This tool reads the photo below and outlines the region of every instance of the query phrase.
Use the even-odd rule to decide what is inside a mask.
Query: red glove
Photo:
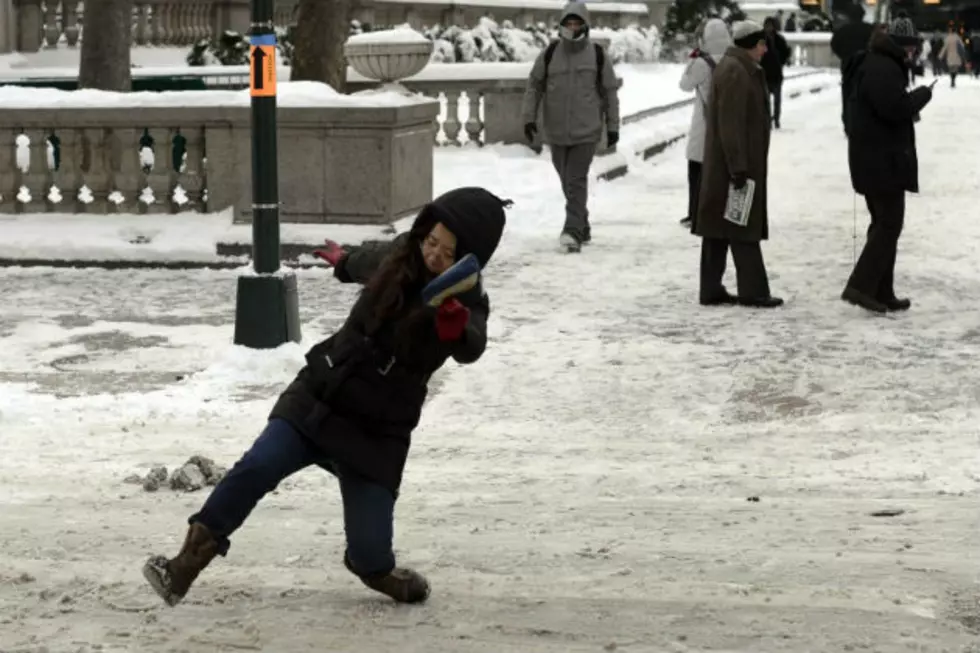
[[[331,240],[327,239],[323,248],[314,250],[313,254],[327,262],[331,266],[336,266],[339,261],[346,253],[339,244]]]
[[[449,298],[437,310],[435,320],[437,334],[440,340],[445,342],[459,340],[462,336],[470,317],[470,310],[455,298]]]
[[[690,54],[688,58],[695,59],[701,56],[701,52],[699,48],[695,48]]]

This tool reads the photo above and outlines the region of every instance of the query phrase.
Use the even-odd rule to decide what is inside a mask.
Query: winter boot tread
[[[218,543],[207,528],[199,523],[193,523],[189,528],[183,545],[177,556],[169,560],[163,555],[152,556],[143,566],[143,576],[158,595],[171,607],[180,603],[202,570],[206,568],[218,553]]]

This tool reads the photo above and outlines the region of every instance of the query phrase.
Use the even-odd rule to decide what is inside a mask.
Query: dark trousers
[[[904,223],[906,198],[904,191],[880,195],[871,195],[864,197],[872,220],[868,229],[866,243],[848,281],[848,286],[880,301],[895,299],[894,272],[897,253],[897,245]]]
[[[777,83],[769,83],[768,86],[770,97],[770,114],[772,122],[777,126],[779,125],[781,116],[782,94],[782,83],[781,81]]]
[[[395,498],[388,489],[358,476],[332,461],[314,444],[299,433],[286,420],[272,419],[267,425],[256,441],[214,489],[199,512],[188,521],[204,524],[219,541],[221,554],[226,555],[229,545],[228,538],[240,527],[261,499],[287,477],[311,465],[316,465],[338,477],[343,502],[348,561],[356,574],[364,576],[387,573],[396,566],[392,547]]]
[[[588,188],[589,172],[597,147],[597,143],[584,143],[570,146],[550,146],[554,168],[559,176],[566,202],[566,216],[563,231],[571,234],[579,240],[587,240],[590,236],[590,229],[588,205]]]
[[[701,162],[690,160],[688,162],[688,175],[689,195],[688,216],[692,223],[692,231],[697,214],[701,175],[703,166]]]
[[[724,239],[702,238],[700,274],[700,299],[707,300],[719,296],[725,291],[722,281],[726,268],[729,248],[736,268],[737,284],[737,296],[746,299],[758,299],[770,297],[768,279],[760,244],[756,242],[731,241]]]

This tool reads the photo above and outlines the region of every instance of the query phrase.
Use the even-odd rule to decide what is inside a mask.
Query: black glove
[[[736,173],[731,175],[731,184],[737,191],[745,187],[747,182],[747,175],[744,173]]]
[[[524,124],[524,133],[526,138],[529,143],[533,143],[534,140],[537,133],[537,128],[536,123],[532,122]]]
[[[607,132],[607,144],[609,148],[614,147],[619,141],[619,132],[611,130]]]
[[[933,94],[932,88],[929,86],[920,86],[911,91],[909,95],[913,105],[917,110],[921,110],[923,108],[931,101]]]

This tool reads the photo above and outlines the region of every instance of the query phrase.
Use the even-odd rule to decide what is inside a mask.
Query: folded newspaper
[[[730,222],[743,227],[747,225],[751,209],[756,183],[751,179],[747,179],[745,184],[741,189],[737,189],[731,184],[729,185],[728,196],[723,217]]]

